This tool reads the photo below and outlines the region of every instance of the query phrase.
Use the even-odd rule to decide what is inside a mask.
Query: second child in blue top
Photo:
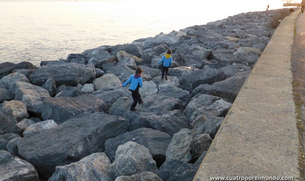
[[[162,77],[161,77],[163,80],[164,76],[164,72],[165,74],[165,78],[167,81],[168,70],[172,63],[172,56],[171,58],[172,51],[169,49],[168,48],[167,54],[165,54],[159,62],[160,63],[162,63]]]
[[[131,75],[129,79],[124,83],[123,82],[122,87],[124,87],[128,84],[130,84],[129,89],[132,93],[132,97],[134,102],[133,103],[130,108],[131,111],[136,111],[135,106],[136,108],[137,103],[142,104],[143,102],[139,93],[139,87],[142,87],[142,74],[143,70],[141,68],[137,68],[136,71],[135,75]]]

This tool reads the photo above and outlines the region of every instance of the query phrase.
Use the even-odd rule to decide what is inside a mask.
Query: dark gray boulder
[[[170,111],[171,111],[182,108],[179,100],[175,98],[165,96],[156,94],[152,94],[150,95],[142,98],[144,101],[144,103],[135,107],[140,111],[136,112],[132,112],[131,114],[138,113],[142,113],[146,112],[149,113],[153,113],[157,115],[162,115],[166,114]],[[128,116],[129,113],[130,115],[129,108],[133,102],[133,100],[127,97],[128,98],[124,97],[123,98],[119,98],[113,105],[110,109],[109,112],[110,114],[117,115],[124,117],[125,116],[123,115]]]
[[[151,68],[147,66],[139,65],[141,66],[137,66],[143,70],[143,77],[145,77],[145,75],[148,75],[152,78],[157,76],[161,74],[159,73],[162,72],[158,69]]]
[[[54,96],[57,97],[77,97],[88,93],[84,91],[83,91],[77,87],[74,87],[68,86],[66,87],[61,91]]]
[[[72,62],[82,64],[86,64],[86,57],[81,54],[78,54],[73,53],[69,54],[66,60],[68,62]]]
[[[207,152],[212,142],[212,139],[209,134],[201,134],[196,136],[195,136],[192,141],[191,150],[192,159],[197,159],[205,152]]]
[[[12,140],[16,138],[17,138],[21,137],[17,134],[11,133],[8,133],[0,135],[0,150],[6,150],[6,145]]]
[[[111,164],[111,172],[114,177],[115,178],[119,176],[129,176],[140,173],[144,171],[147,171],[158,174],[158,171],[156,163],[153,159],[152,156],[147,148],[140,144],[130,141],[120,146],[117,149],[115,157],[115,161]]]
[[[108,68],[110,69],[107,69],[106,73],[109,74],[113,74],[117,76],[121,82],[126,82],[124,81],[128,80],[131,75],[135,74],[135,70],[126,65],[125,65],[120,64],[115,66]]]
[[[23,120],[17,123],[16,126],[15,125],[12,131],[12,132],[17,134],[22,135],[23,131],[28,127],[33,124],[35,124],[35,122],[33,120],[29,119],[23,119]]]
[[[143,51],[140,46],[133,44],[125,44],[123,45],[117,45],[113,46],[110,48],[110,52],[112,55],[116,55],[119,51],[124,51],[132,55],[139,57],[141,57]]]
[[[106,104],[107,105],[107,109],[110,109],[115,102],[121,97],[131,96],[130,95],[130,91],[127,92],[127,89],[125,92],[124,89],[110,88],[104,88],[99,90],[98,90],[92,93],[92,95],[94,95],[99,98],[103,100]]]
[[[51,78],[47,80],[41,87],[42,87],[48,91],[51,97],[54,97],[56,92],[56,82],[52,79]]]
[[[177,110],[182,107],[178,99],[161,96],[151,95],[144,98],[144,103],[136,107],[137,111],[133,112],[129,110],[130,106],[132,102],[129,98],[119,98],[113,105],[109,110],[109,114],[115,115],[119,115],[125,118],[129,121],[129,130],[135,130],[142,127],[150,128],[165,132],[170,135],[172,135],[177,132],[182,128],[188,127],[189,123],[188,119],[184,116],[180,110]]]
[[[145,65],[151,65],[151,60],[157,56],[158,54],[151,49],[144,51],[142,55],[141,54],[141,59],[143,60],[142,64]]]
[[[88,114],[86,113],[68,120],[60,125],[56,128],[52,129],[35,132],[28,136],[26,136],[17,144],[20,157],[21,157],[33,164],[41,176],[45,178],[49,178],[55,170],[56,166],[66,165],[79,160],[93,153],[104,151],[104,145],[105,141],[124,133],[127,131],[128,123],[125,119],[117,116],[108,115],[101,113]]]
[[[159,174],[158,174],[161,179],[165,181],[192,181],[199,167],[202,160],[201,158],[199,162],[195,164],[184,162],[177,160],[173,160],[167,161],[161,166],[159,170]]]
[[[186,128],[183,128],[173,135],[173,137],[166,151],[166,161],[175,160],[177,160],[185,162],[189,162],[191,159],[192,158],[191,155],[190,150],[191,152],[192,139],[192,135],[190,130]]]
[[[193,137],[196,137],[197,135],[204,134],[209,134],[211,138],[215,139],[214,138],[224,119],[223,117],[220,117],[210,116],[201,115],[197,117],[192,124],[193,127],[192,130]]]
[[[11,100],[15,97],[14,96],[8,89],[4,88],[0,88],[0,103],[4,102],[5,101]]]
[[[115,181],[162,181],[162,180],[159,176],[154,173],[146,171],[142,172],[141,173],[130,176],[121,176],[117,177]]]
[[[41,109],[40,109],[42,104],[45,99],[50,97],[50,95],[48,91],[42,87],[36,86],[27,82],[23,82],[19,81],[14,83],[12,89],[10,90],[14,93],[15,97],[15,100],[19,100],[24,102],[26,104],[28,111],[30,111],[34,113],[39,114],[41,113]]]
[[[17,123],[17,121],[15,117],[10,113],[6,112],[2,109],[0,109],[0,135],[6,133],[10,131],[14,128]]]
[[[9,141],[6,146],[6,149],[10,154],[18,156],[18,151],[17,144],[23,139],[20,137],[16,137],[18,138],[15,138]]]
[[[0,150],[0,170],[1,180],[6,181],[39,181],[39,177],[37,172],[33,166],[29,163],[28,162],[17,157],[12,155],[8,152],[3,150]]]
[[[211,58],[217,60],[218,63],[226,65],[234,63],[234,62],[238,62],[236,58],[233,54],[234,53],[237,51],[233,49],[219,48],[220,49],[213,50],[211,56]]]
[[[16,64],[9,62],[5,62],[0,64],[0,79],[5,76],[8,75],[14,71],[14,70],[19,69],[37,69],[37,67],[33,65],[33,64],[29,62],[24,61],[22,62],[21,62],[17,64]]]
[[[189,122],[187,118],[178,110],[173,110],[175,111],[170,111],[161,115],[157,115],[154,113],[145,112],[137,114],[130,114],[129,117],[129,128],[130,130],[134,130],[143,127],[155,129],[166,133],[172,136],[174,134],[179,131],[179,130],[188,126]]]
[[[0,84],[5,85],[5,89],[6,88],[10,90],[12,90],[12,86],[13,86],[15,82],[21,81],[22,82],[26,82],[30,83],[29,79],[24,75],[20,73],[16,72],[18,73],[12,73],[4,77],[0,80]]]
[[[192,90],[202,84],[212,84],[219,81],[223,80],[226,78],[223,71],[219,69],[210,68],[208,67],[204,67],[204,69],[199,70],[186,74],[183,75],[185,76],[180,77],[180,83],[188,88],[186,89],[188,90]]]
[[[41,106],[41,112],[42,117],[44,120],[53,119],[57,124],[61,124],[62,123],[68,119],[85,112],[90,112],[90,113],[107,111],[107,108],[105,102],[97,97],[93,95],[87,94],[86,94],[76,97],[65,97],[49,98],[45,100]]]
[[[105,152],[108,156],[111,161],[113,162],[115,158],[115,153],[117,149],[118,146],[124,144],[129,141],[132,141],[144,146],[149,149],[150,153],[152,154],[153,158],[157,163],[157,165],[162,165],[162,164],[165,160],[165,158],[166,150],[171,140],[171,136],[163,132],[149,128],[141,128],[128,132],[127,132],[114,138],[108,139],[105,143]]]
[[[181,102],[182,106],[186,106],[186,105],[190,99],[190,93],[187,91],[172,85],[166,84],[162,84],[158,86],[159,90],[158,94],[163,95],[167,97],[171,97],[179,99]]]
[[[175,60],[176,60],[179,65],[186,66],[190,67],[203,68],[206,63],[205,60],[207,60],[210,58],[211,50],[209,50],[205,48],[198,44],[194,44],[190,45],[190,46],[185,43],[183,44],[182,44],[178,47],[173,55],[174,59]]]
[[[30,79],[33,84],[41,86],[42,85],[49,79],[52,78],[56,83],[57,87],[61,85],[75,86],[79,83],[84,84],[87,82],[92,81],[95,77],[96,76],[95,67],[91,65],[86,65],[74,63],[59,63],[57,64],[48,64],[39,68],[33,72],[30,76]]]
[[[105,153],[94,153],[90,155],[85,157],[79,161],[77,162],[62,166],[57,166],[55,171],[51,178],[47,181],[64,181],[68,180],[81,181],[113,181],[113,179],[111,179],[110,172],[110,167],[111,163],[109,159],[106,155]]]
[[[222,81],[217,82],[211,85],[205,84],[199,86],[193,90],[192,95],[193,96],[194,96],[201,93],[206,94],[212,95],[223,98],[223,99],[232,103],[233,103],[243,85],[248,77],[250,73],[250,71],[243,71],[245,72],[241,72],[237,73],[233,76],[226,79]]]
[[[232,104],[223,100],[222,98],[214,96],[203,94],[199,94],[194,97],[191,100],[186,107],[184,111],[185,116],[191,121],[195,120],[197,116],[203,115],[208,116],[222,116],[224,117],[230,108]]]

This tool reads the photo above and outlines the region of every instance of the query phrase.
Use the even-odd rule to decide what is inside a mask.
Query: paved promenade
[[[297,20],[304,23],[298,23],[297,26],[303,27],[305,36],[305,14],[300,14],[299,10],[292,13],[284,19],[276,30],[272,38],[259,59],[232,106],[216,136],[193,181],[206,181],[213,180],[214,177],[221,177],[227,180],[239,180],[243,179],[262,180],[265,178],[269,178],[285,180],[300,180],[299,162],[299,134],[297,126],[296,109],[293,94],[293,79],[291,59],[295,33],[301,33],[300,31],[294,32]]]

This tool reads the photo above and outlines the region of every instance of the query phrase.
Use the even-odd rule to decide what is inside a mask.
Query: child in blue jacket
[[[143,102],[139,93],[139,87],[142,87],[142,74],[143,70],[141,68],[137,68],[136,71],[135,75],[131,75],[129,79],[124,83],[123,82],[122,87],[124,87],[128,84],[130,84],[129,89],[132,93],[132,97],[134,102],[133,103],[130,108],[131,111],[136,111],[135,106],[136,108],[137,103],[142,104]]]
[[[162,70],[162,77],[161,77],[163,80],[164,76],[164,72],[165,74],[165,78],[167,81],[168,70],[172,63],[172,56],[171,58],[172,51],[169,49],[168,48],[167,54],[165,54],[159,62],[160,63],[164,62],[163,63]]]

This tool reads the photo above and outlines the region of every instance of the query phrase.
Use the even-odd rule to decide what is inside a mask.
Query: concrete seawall
[[[246,178],[254,180],[273,177],[277,179],[289,179],[300,180],[300,172],[298,168],[299,142],[298,131],[296,124],[295,104],[293,99],[292,82],[293,78],[291,68],[291,59],[292,45],[294,41],[294,34],[295,22],[300,12],[299,10],[292,13],[284,19],[276,30],[272,38],[259,59],[232,106],[208,151],[193,181],[206,181],[213,180],[214,177],[222,177],[226,180],[236,180]]]

